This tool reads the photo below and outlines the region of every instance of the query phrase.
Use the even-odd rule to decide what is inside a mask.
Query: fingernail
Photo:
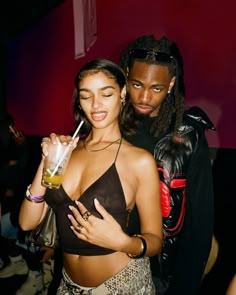
[[[97,206],[98,205],[100,204],[97,198],[94,198],[94,202]]]

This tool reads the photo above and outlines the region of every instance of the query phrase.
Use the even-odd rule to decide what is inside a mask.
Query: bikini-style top
[[[115,163],[121,146],[121,140],[114,161],[112,164],[98,179],[85,190],[80,197],[79,200],[93,215],[99,218],[102,218],[100,214],[96,211],[94,204],[94,198],[96,197],[100,203],[116,220],[120,225],[124,231],[126,231],[128,216],[128,211],[126,207],[126,203],[124,193],[116,167]],[[60,243],[63,251],[67,253],[88,256],[103,255],[115,252],[114,250],[100,247],[77,238],[76,236],[70,228],[71,224],[67,216],[71,212],[68,206],[71,205],[76,207],[75,203],[66,193],[62,185],[58,190],[47,189],[45,197],[47,204],[53,208],[56,214],[58,234],[60,239]]]

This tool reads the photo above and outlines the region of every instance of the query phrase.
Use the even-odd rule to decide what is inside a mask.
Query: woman
[[[235,295],[236,293],[236,273],[231,280],[228,286],[226,291],[226,295]]]
[[[29,197],[23,201],[20,216],[20,224],[24,230],[31,230],[43,219],[48,205],[54,208],[57,218],[57,224],[63,252],[63,278],[58,290],[58,294],[101,294],[156,294],[152,283],[148,256],[155,255],[160,252],[162,241],[162,227],[160,201],[159,180],[155,162],[151,154],[130,144],[122,138],[121,132],[128,129],[129,123],[129,118],[126,113],[130,106],[126,96],[126,76],[118,66],[109,60],[97,59],[87,63],[79,72],[75,80],[75,86],[74,113],[77,121],[85,120],[84,125],[89,132],[88,136],[83,140],[73,142],[75,148],[70,159],[62,185],[58,190],[46,190],[41,184],[43,164],[43,157],[29,192],[34,201],[37,195],[37,200],[42,199],[40,203],[29,202]],[[141,235],[130,237],[126,232],[129,214],[136,203],[141,221]],[[61,136],[59,140],[69,142],[70,138]],[[46,154],[46,143],[42,151]],[[51,140],[56,140],[54,135]]]

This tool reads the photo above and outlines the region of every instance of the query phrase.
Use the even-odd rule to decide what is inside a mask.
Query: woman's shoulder
[[[125,157],[129,158],[126,160],[131,160],[129,161],[135,160],[135,162],[141,164],[145,165],[146,164],[150,164],[155,162],[153,155],[148,151],[142,148],[136,146],[123,139],[122,142],[123,152],[125,156]]]

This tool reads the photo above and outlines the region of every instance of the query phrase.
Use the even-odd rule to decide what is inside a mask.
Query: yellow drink
[[[59,189],[61,184],[63,180],[63,176],[65,172],[72,150],[72,145],[65,145],[58,142],[58,143],[54,144],[50,142],[47,143],[48,149],[48,153],[44,160],[43,171],[42,179],[41,184],[46,187],[52,189]]]
[[[43,180],[42,178],[43,185],[44,185],[50,188],[59,188],[60,184],[61,186],[62,180],[62,175],[60,174],[56,174],[52,176],[48,173],[47,172],[46,170],[43,176]]]

